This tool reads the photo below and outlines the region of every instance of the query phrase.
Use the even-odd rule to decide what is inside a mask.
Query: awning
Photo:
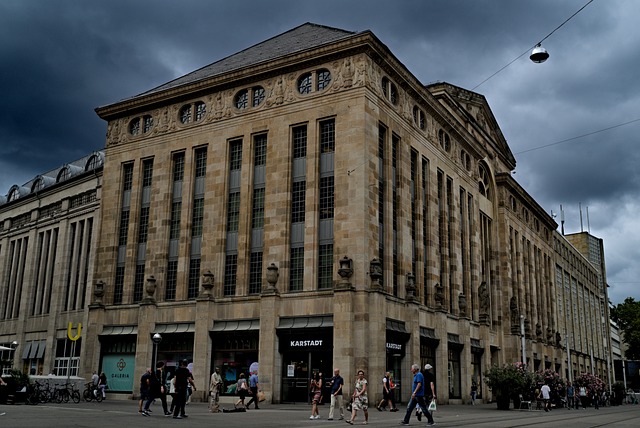
[[[213,321],[214,323],[212,331],[217,332],[242,331],[259,330],[260,324],[259,319],[246,319],[244,320]]]
[[[447,339],[449,348],[463,348],[464,344],[460,338],[458,334],[447,333]]]
[[[435,340],[439,341],[439,340],[435,332],[435,329],[430,328],[420,327],[420,337],[427,338],[425,339]]]
[[[29,359],[33,359],[36,358],[36,354],[37,355],[40,343],[39,341],[35,341],[31,343],[31,346],[29,355]]]
[[[30,351],[32,344],[32,343],[33,342],[29,341],[25,343],[23,350],[22,359],[29,359]]]
[[[408,334],[408,332],[405,327],[405,323],[400,321],[390,319],[386,319],[386,329],[390,331],[401,333]]]
[[[482,345],[482,342],[478,339],[471,338],[470,340],[471,352],[476,354],[485,352],[484,351],[484,349]]]
[[[101,335],[137,335],[138,331],[138,326],[104,326]]]
[[[27,359],[39,359],[43,358],[46,347],[46,340],[36,340],[34,341],[27,341],[24,346],[22,355],[22,359],[26,360]]]
[[[293,329],[316,328],[333,328],[333,318],[330,314],[326,316],[308,317],[298,317],[280,318],[279,323],[277,329]]]
[[[46,346],[46,340],[41,340],[40,343],[36,357],[38,359],[44,358],[43,357],[45,352]]]
[[[195,332],[195,323],[173,323],[169,324],[158,324],[153,331],[152,334],[158,333],[163,334]]]

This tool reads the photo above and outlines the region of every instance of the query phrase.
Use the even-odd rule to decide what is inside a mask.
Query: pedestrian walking
[[[362,424],[368,424],[368,383],[364,376],[364,371],[358,370],[357,377],[352,398],[352,408],[351,419],[344,421],[352,426],[355,421],[358,410],[363,410],[365,420]]]
[[[319,419],[318,405],[321,399],[322,391],[322,381],[321,377],[319,373],[314,371],[311,378],[310,382],[310,386],[309,395],[312,407],[311,415],[309,419]]]
[[[390,372],[386,372],[382,380],[383,388],[383,398],[376,407],[378,411],[382,411],[388,404],[391,412],[397,411],[398,410],[395,404],[394,397],[394,392],[395,384],[393,386]]]
[[[259,390],[258,372],[256,369],[251,375],[249,379],[249,388],[251,392],[252,396],[251,400],[247,404],[247,409],[253,402],[256,410],[260,408],[258,406],[259,400],[258,394]]]
[[[149,416],[148,409],[153,399],[151,397],[151,384],[152,372],[150,367],[148,367],[145,372],[140,379],[140,393],[139,406],[138,413],[144,416]]]
[[[543,402],[543,407],[545,412],[548,412],[551,408],[551,395],[550,397],[551,391],[549,385],[545,383],[541,388],[540,392]]]
[[[435,381],[433,374],[429,372],[433,367],[429,364],[425,365],[425,369],[427,372],[427,378],[421,373],[418,364],[413,364],[411,367],[411,371],[414,375],[411,392],[411,396],[404,419],[399,423],[402,425],[409,425],[409,421],[412,413],[416,406],[420,407],[422,411],[427,417],[428,421],[427,425],[436,425],[430,412],[428,411],[428,407],[425,401],[425,397],[432,401],[436,399],[434,383]],[[429,393],[425,394],[426,388],[429,388]]]
[[[344,380],[340,375],[340,371],[337,367],[334,370],[334,375],[330,382],[331,398],[330,409],[329,413],[328,420],[333,420],[334,413],[334,409],[337,401],[340,413],[339,421],[344,419],[343,391]]]
[[[478,386],[475,381],[476,380],[472,380],[471,391],[471,399],[472,405],[475,405],[476,400],[477,396]]]
[[[574,402],[575,396],[575,389],[571,382],[568,382],[566,391],[567,397],[567,408],[571,410],[572,409],[574,409],[575,405],[575,400]]]
[[[187,367],[188,361],[186,360],[182,360],[178,369],[177,368],[174,375],[175,383],[175,392],[174,403],[173,419],[181,419],[187,417],[185,411],[185,407],[187,395],[187,385],[191,385],[193,391],[197,391],[191,373]]]
[[[245,400],[249,390],[245,377],[244,373],[240,373],[239,378],[236,384],[236,391],[240,399],[233,405],[236,407],[240,404],[242,404],[242,408],[246,409],[247,407],[245,403]]]
[[[171,415],[167,407],[167,394],[168,392],[166,386],[166,374],[165,365],[164,361],[160,361],[156,363],[156,369],[155,374],[157,383],[156,390],[157,397],[161,400],[164,415],[167,416]]]

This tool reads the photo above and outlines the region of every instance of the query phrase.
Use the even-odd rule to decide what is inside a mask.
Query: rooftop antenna
[[[560,204],[561,223],[561,233],[564,237],[565,233],[564,230],[564,226],[565,220],[564,211],[562,207],[562,204]]]
[[[587,230],[590,235],[590,226],[589,215],[588,206],[586,206],[586,210],[587,226]]]
[[[581,203],[579,202],[580,219],[581,232],[584,232],[583,225],[583,221],[582,212]]]

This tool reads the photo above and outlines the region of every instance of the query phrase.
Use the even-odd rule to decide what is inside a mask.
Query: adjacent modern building
[[[372,384],[389,369],[398,382],[398,401],[407,401],[411,363],[433,364],[441,402],[459,403],[467,400],[471,382],[478,382],[482,399],[491,399],[482,382],[483,372],[493,365],[526,360],[531,369],[552,368],[565,374],[591,370],[606,377],[608,336],[600,333],[608,327],[606,277],[558,231],[556,222],[512,177],[516,161],[484,96],[444,82],[424,86],[371,31],[353,32],[307,23],[144,93],[95,109],[108,128],[99,192],[100,214],[92,229],[90,278],[94,287],[86,298],[79,371],[86,376],[97,367],[108,375],[111,392],[131,395],[142,372],[156,360],[167,361],[170,371],[181,358],[191,360],[200,400],[206,397],[209,374],[219,365],[230,395],[238,374],[259,368],[260,385],[272,402],[306,402],[309,376],[316,369],[329,376],[335,366],[341,369],[349,391],[357,370],[363,369]],[[5,230],[0,250],[3,309],[8,294]],[[24,330],[0,335],[0,342],[24,337]],[[382,392],[373,387],[370,397],[375,401]],[[522,356],[521,331],[527,342]],[[31,341],[50,337],[39,332]],[[572,333],[570,347],[563,338]]]

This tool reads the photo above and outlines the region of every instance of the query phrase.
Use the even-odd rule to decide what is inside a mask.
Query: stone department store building
[[[388,369],[401,384],[397,399],[407,402],[411,363],[434,365],[440,401],[456,403],[467,399],[472,380],[480,383],[483,400],[491,397],[481,378],[490,365],[521,361],[520,326],[524,316],[527,361],[534,369],[549,368],[568,374],[565,332],[572,333],[572,373],[591,370],[606,377],[609,345],[606,284],[598,281],[598,270],[557,231],[557,224],[511,176],[516,163],[484,96],[446,83],[423,85],[371,31],[352,32],[307,23],[137,96],[95,110],[108,124],[101,196],[100,231],[93,247],[93,291],[82,341],[80,374],[88,375],[97,367],[109,375],[111,392],[135,392],[138,378],[156,357],[172,366],[183,357],[192,361],[200,399],[205,399],[209,375],[216,365],[222,368],[226,385],[233,385],[237,376],[259,361],[260,386],[273,402],[307,401],[308,379],[313,369],[330,376],[334,367],[341,368],[349,392],[357,369],[364,369],[372,387],[372,401],[382,398],[378,381]],[[3,230],[0,252],[3,258],[9,241]],[[0,342],[14,337],[1,335]]]

